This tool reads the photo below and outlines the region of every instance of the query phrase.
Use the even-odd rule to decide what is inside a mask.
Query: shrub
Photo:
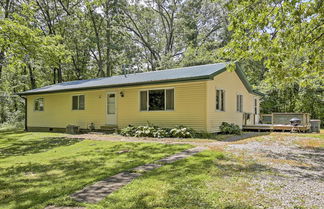
[[[222,123],[220,127],[221,132],[224,134],[233,134],[240,135],[241,133],[240,127],[238,125],[231,123],[231,124],[226,122],[222,122]]]
[[[138,127],[130,126],[126,127],[120,130],[120,134],[124,136],[146,137],[163,138],[169,137],[184,138],[192,138],[194,135],[194,130],[190,128],[182,126],[178,126],[174,128],[170,129],[166,128],[161,128],[148,123],[148,125],[142,126],[136,126]]]
[[[124,136],[134,136],[136,131],[136,127],[130,125],[120,130],[120,134]]]
[[[22,122],[13,122],[9,123],[4,123],[0,124],[0,131],[7,131],[16,130],[20,130],[24,128],[24,123]]]
[[[182,126],[178,126],[170,130],[170,133],[171,137],[180,138],[192,138],[194,135],[194,131],[193,129]]]
[[[146,126],[138,126],[136,129],[134,136],[137,137],[153,137],[154,135],[155,130],[156,132],[156,127],[148,125]]]

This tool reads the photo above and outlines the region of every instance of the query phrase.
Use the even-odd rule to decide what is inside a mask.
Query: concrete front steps
[[[118,127],[115,125],[103,125],[105,126],[100,126],[100,131],[102,131],[108,133],[114,133],[117,131]]]

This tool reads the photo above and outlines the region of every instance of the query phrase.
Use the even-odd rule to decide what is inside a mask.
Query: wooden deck
[[[292,125],[280,124],[257,124],[253,125],[243,125],[243,130],[249,130],[266,131],[290,131],[294,128],[293,127]],[[308,131],[310,129],[310,125],[298,125],[295,130],[299,131],[304,132]]]

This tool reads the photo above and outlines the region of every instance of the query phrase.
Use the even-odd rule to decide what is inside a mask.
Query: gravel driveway
[[[276,134],[274,135],[264,136],[260,139],[256,141],[251,141],[241,144],[234,144],[228,145],[226,149],[236,155],[242,156],[251,159],[269,169],[268,172],[262,172],[251,179],[251,189],[255,191],[256,195],[256,199],[259,199],[259,207],[262,208],[268,207],[273,208],[324,208],[324,148],[303,148],[295,143],[299,140],[307,140],[307,138],[296,135],[290,136],[286,134]],[[276,137],[280,137],[280,140],[276,140]]]

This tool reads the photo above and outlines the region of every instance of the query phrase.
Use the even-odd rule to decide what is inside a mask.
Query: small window
[[[174,89],[158,89],[154,90],[140,91],[140,110],[143,111],[157,111],[174,110]]]
[[[35,98],[34,106],[34,110],[37,111],[44,111],[44,99],[42,98],[37,98],[36,100]]]
[[[237,111],[239,112],[243,112],[243,95],[237,95]]]
[[[216,110],[221,111],[225,111],[225,92],[226,91],[217,89],[216,92]]]
[[[254,99],[254,108],[255,114],[258,114],[258,99]]]
[[[85,96],[83,95],[79,95],[77,96],[73,96],[72,99],[72,110],[84,110],[85,108]]]

